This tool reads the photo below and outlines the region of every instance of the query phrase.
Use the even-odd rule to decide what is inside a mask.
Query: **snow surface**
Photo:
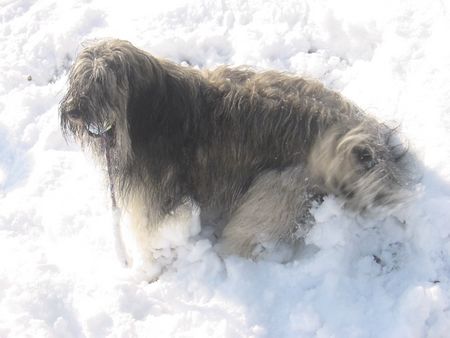
[[[450,22],[449,1],[271,0],[174,1],[44,0],[0,0],[0,337],[393,337],[449,337],[450,326]],[[417,198],[388,217],[361,219],[344,212],[332,196],[313,211],[318,222],[306,239],[307,246],[292,262],[281,264],[268,260],[255,263],[235,256],[221,260],[208,240],[198,235],[198,224],[176,225],[163,229],[158,240],[165,265],[159,280],[149,283],[121,267],[115,255],[111,214],[103,172],[74,144],[66,144],[59,131],[57,107],[66,86],[66,72],[83,40],[102,37],[121,37],[156,55],[202,68],[226,64],[278,69],[317,78],[383,120],[398,122],[423,166],[423,178],[417,189]]]

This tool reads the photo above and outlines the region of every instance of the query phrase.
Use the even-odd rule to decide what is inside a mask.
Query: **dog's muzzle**
[[[96,123],[89,123],[85,125],[87,131],[90,136],[95,137],[102,137],[106,135],[111,134],[113,130],[113,124],[109,123],[100,124]]]
[[[95,138],[104,137],[111,138],[113,134],[114,124],[106,121],[101,123],[97,122],[88,122],[84,121],[82,112],[78,109],[74,109],[67,112],[66,115],[69,121],[74,124],[84,127],[89,135],[90,136]]]

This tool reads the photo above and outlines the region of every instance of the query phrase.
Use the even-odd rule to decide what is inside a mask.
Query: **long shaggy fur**
[[[131,214],[138,234],[148,233],[166,219],[174,216],[188,205],[194,204],[200,206],[202,223],[218,225],[222,251],[250,257],[257,255],[257,247],[266,241],[292,241],[305,234],[313,220],[308,211],[313,202],[328,194],[333,194],[341,198],[345,207],[363,213],[377,206],[389,206],[399,202],[408,184],[405,173],[404,150],[393,141],[394,130],[366,115],[356,106],[318,82],[274,71],[256,72],[250,69],[222,67],[203,72],[156,58],[125,41],[107,40],[91,44],[79,54],[69,76],[69,89],[60,106],[61,126],[65,135],[72,135],[102,159],[104,151],[100,136],[107,137],[112,144],[113,174],[121,206]]]

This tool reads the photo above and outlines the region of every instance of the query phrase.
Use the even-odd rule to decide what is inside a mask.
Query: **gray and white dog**
[[[262,242],[293,243],[304,235],[314,221],[309,210],[315,201],[319,201],[327,194],[337,195],[343,202],[343,206],[358,213],[366,213],[375,207],[395,205],[402,200],[409,183],[406,174],[405,149],[394,142],[394,130],[366,115],[357,106],[315,81],[273,71],[258,72],[247,68],[220,67],[213,70],[201,71],[156,58],[126,41],[108,40],[92,43],[79,54],[70,72],[68,90],[60,105],[61,126],[64,133],[73,136],[103,161],[105,148],[102,139],[106,138],[111,146],[112,175],[120,207],[131,215],[134,231],[139,241],[166,220],[184,213],[193,205],[199,206],[202,223],[216,226],[222,252],[255,258]],[[147,250],[143,239],[141,250]]]

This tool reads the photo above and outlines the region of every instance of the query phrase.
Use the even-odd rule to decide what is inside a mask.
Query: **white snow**
[[[449,337],[450,328],[450,43],[450,6],[447,1],[271,0],[176,1],[42,0],[0,0],[0,337],[393,337]],[[238,257],[220,258],[194,222],[188,227],[176,225],[161,230],[158,238],[163,272],[152,284],[122,268],[115,255],[112,219],[104,173],[74,144],[67,144],[60,134],[57,107],[66,87],[67,71],[83,40],[103,37],[123,38],[156,55],[202,68],[225,64],[246,64],[261,68],[272,68],[317,78],[381,119],[399,124],[421,164],[423,177],[417,188],[417,197],[388,217],[358,218],[342,210],[337,200],[331,196],[313,211],[318,222],[306,238],[306,246],[292,262],[282,264],[268,260],[255,263]]]

